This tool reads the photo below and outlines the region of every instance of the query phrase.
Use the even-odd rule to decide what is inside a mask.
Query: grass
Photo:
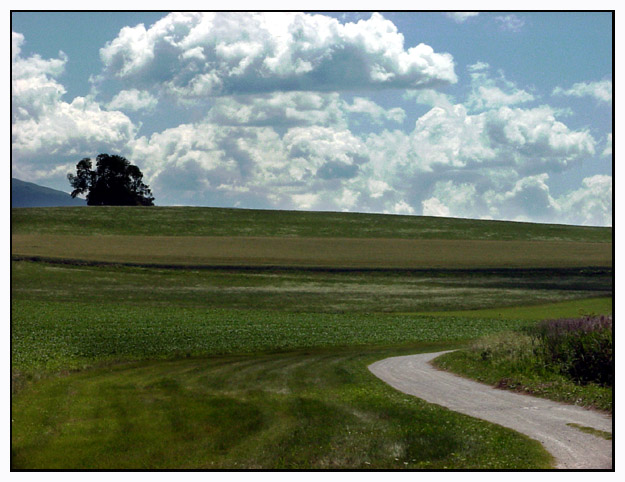
[[[556,348],[548,346],[551,342],[539,333],[540,325],[531,324],[520,330],[496,333],[473,342],[469,348],[446,354],[435,360],[436,366],[505,389],[510,389],[554,400],[611,412],[614,407],[609,365],[613,365],[611,327],[598,333],[560,333]]]
[[[130,264],[166,266],[175,265],[207,266],[282,267],[319,267],[329,269],[430,269],[436,268],[459,269],[599,267],[612,267],[612,244],[562,241],[434,240],[329,238],[233,237],[89,236],[34,234],[13,234],[12,239],[12,253],[17,256]]]
[[[46,208],[13,208],[11,212],[12,234],[111,235],[150,236],[233,236],[336,238],[362,238],[488,240],[509,240],[560,241],[612,243],[612,228],[607,228],[434,217],[349,213],[255,210],[191,207],[111,207]]]
[[[510,469],[551,467],[552,460],[539,444],[513,431],[436,407],[391,389],[367,371],[367,364],[387,356],[462,347],[479,338],[528,327],[541,318],[611,311],[612,276],[611,229],[420,217],[193,208],[50,208],[12,210],[12,255],[64,258],[53,263],[13,260],[11,276],[12,376],[12,469],[55,468],[247,468]],[[225,250],[230,249],[237,269],[198,269],[187,264],[224,263]],[[451,265],[452,256],[465,259],[464,270]],[[94,263],[71,262],[76,253]],[[250,247],[249,241],[261,239],[269,244]],[[523,259],[523,254],[536,256],[534,265]],[[513,270],[505,258],[520,263]],[[559,267],[545,270],[557,258]]]
[[[391,345],[414,342],[437,342],[473,339],[494,332],[525,326],[528,322],[513,320],[498,320],[452,317],[443,319],[418,315],[350,313],[296,313],[256,310],[232,310],[157,306],[152,307],[118,303],[114,304],[19,301],[15,300],[12,307],[13,329],[13,369],[28,379],[36,378],[38,372],[81,368],[107,361],[196,357],[224,354],[270,352],[323,347],[339,347],[365,345]]]
[[[491,272],[476,271],[370,272],[339,272],[327,271],[154,269],[118,266],[80,266],[14,261],[12,265],[12,295],[15,300],[56,301],[71,303],[129,303],[149,306],[178,306],[208,308],[277,310],[313,313],[340,313],[448,311],[542,303],[610,295],[612,284],[611,271],[560,270],[555,277],[553,271],[504,270]],[[540,318],[539,307],[534,312],[534,319]],[[497,317],[495,313],[484,313],[483,317]]]
[[[504,307],[470,310],[456,311],[451,310],[440,312],[423,312],[422,315],[445,316],[458,316],[488,319],[508,319],[512,318],[520,320],[526,320],[533,321],[558,318],[592,316],[600,314],[608,314],[613,312],[613,299],[610,297],[593,298],[570,301],[565,301],[554,303],[524,306]]]
[[[567,423],[567,425],[576,428],[582,432],[587,433],[603,438],[607,440],[612,440],[613,438],[611,433],[595,429],[591,427],[587,427],[579,424],[573,423]]]
[[[549,468],[552,461],[537,442],[503,428],[432,405],[397,392],[369,374],[365,365],[399,351],[371,347],[365,348],[249,356],[231,356],[117,366],[44,381],[13,401],[12,468],[214,469],[233,468],[276,469],[464,469]],[[415,345],[411,351],[439,349],[437,345]]]

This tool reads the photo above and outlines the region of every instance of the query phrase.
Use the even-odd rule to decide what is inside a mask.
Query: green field
[[[131,209],[111,206],[106,207],[48,208],[13,208],[11,216],[13,234],[125,235],[139,236],[226,236],[356,238],[496,240],[532,240],[612,243],[612,230],[604,228],[462,219],[435,217],[348,213],[254,210],[190,207],[135,207]]]
[[[12,209],[12,468],[50,468],[545,468],[552,462],[539,444],[507,429],[441,409],[395,391],[368,373],[367,364],[387,356],[461,347],[480,337],[518,329],[544,318],[612,312],[612,229],[403,216],[256,211],[200,208],[87,208]]]

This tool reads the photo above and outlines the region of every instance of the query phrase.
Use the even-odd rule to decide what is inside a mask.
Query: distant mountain
[[[71,195],[65,192],[12,178],[11,181],[11,201],[12,207],[48,207],[71,206],[86,206],[86,202],[84,199],[72,198]]]

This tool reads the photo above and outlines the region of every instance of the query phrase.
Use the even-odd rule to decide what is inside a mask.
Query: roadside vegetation
[[[613,335],[612,317],[602,315],[540,321],[512,332],[501,332],[476,341],[467,349],[443,355],[435,361],[436,365],[504,389],[509,389],[596,409],[612,411],[614,376]]]
[[[167,267],[140,266],[61,260],[52,263],[13,257],[11,277],[12,397],[12,469],[72,469],[225,468],[533,469],[550,467],[551,459],[539,443],[507,429],[431,405],[392,389],[367,371],[368,364],[389,356],[467,347],[475,340],[510,332],[527,334],[541,319],[611,313],[612,265],[593,266],[589,259],[578,255],[570,266],[545,269],[552,260],[546,254],[537,267],[442,269],[426,265],[419,269],[318,267],[270,267],[196,268],[174,263]],[[80,233],[108,257],[111,237],[139,234],[155,237],[180,236],[279,236],[359,237],[435,239],[437,235],[458,241],[465,226],[467,239],[520,239],[539,243],[583,242],[590,251],[611,252],[611,230],[391,216],[169,208],[13,209],[13,235],[42,233],[70,241],[70,234]]]

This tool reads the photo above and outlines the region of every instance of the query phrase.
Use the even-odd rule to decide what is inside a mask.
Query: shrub
[[[613,347],[613,325],[611,316],[588,316],[583,318],[569,319],[546,320],[529,329],[530,335],[537,340],[534,350],[539,359],[549,366],[579,383],[584,384],[591,382],[606,386],[613,386],[614,378]]]

